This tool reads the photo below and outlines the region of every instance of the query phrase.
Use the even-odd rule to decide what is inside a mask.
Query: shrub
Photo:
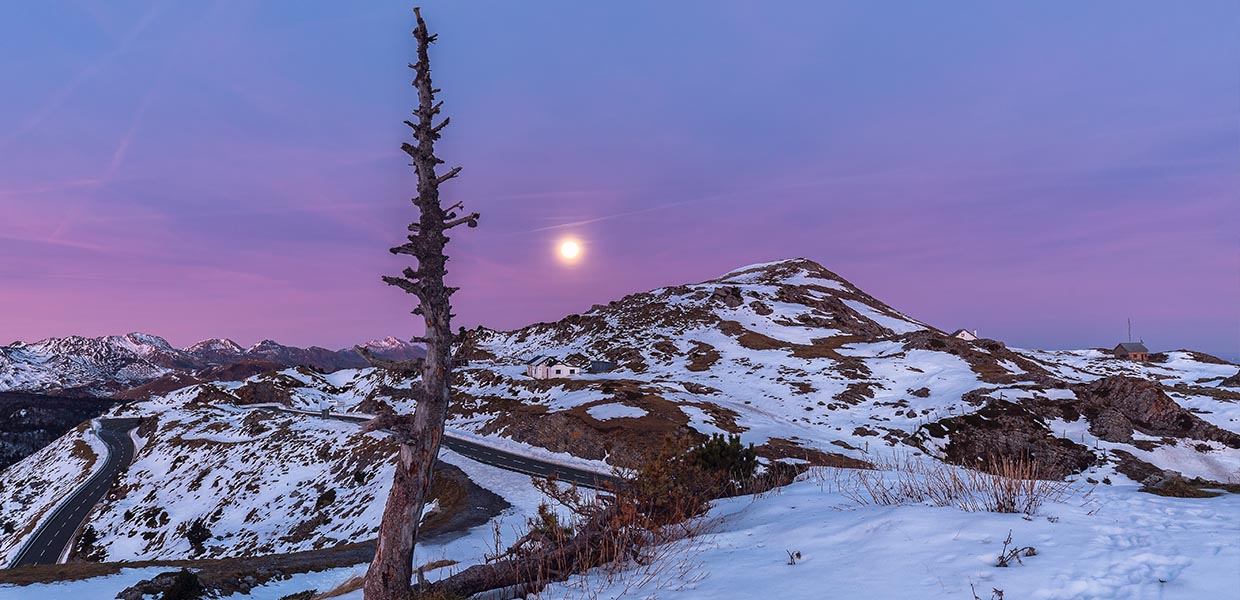
[[[99,562],[106,560],[106,550],[96,546],[99,540],[97,532],[91,525],[87,525],[78,539],[75,554],[79,557],[92,561]]]
[[[197,519],[191,525],[186,533],[186,537],[194,551],[199,554],[205,551],[203,544],[213,536],[203,519]]]
[[[831,472],[841,494],[859,504],[894,505],[926,503],[938,506],[951,506],[969,512],[990,512],[1035,514],[1044,502],[1062,500],[1074,494],[1072,487],[1068,482],[1038,479],[1037,465],[1027,458],[999,458],[988,461],[983,471],[960,468],[938,462],[898,456],[877,470],[835,470]],[[820,477],[827,477],[823,471],[817,471]]]
[[[537,517],[528,519],[528,528],[530,532],[544,537],[556,539],[566,539],[572,536],[574,532],[572,527],[562,524],[558,515],[544,502],[538,506]]]
[[[721,434],[715,434],[691,450],[692,463],[706,471],[720,473],[730,480],[741,482],[752,477],[758,465],[757,454],[752,443],[747,446],[742,446],[739,435],[731,435],[726,438]]]
[[[320,510],[329,505],[335,502],[337,494],[335,489],[331,488],[321,493],[316,502],[315,509]]]
[[[172,584],[160,595],[160,600],[197,600],[202,597],[204,590],[197,576],[193,572],[183,569],[175,574]]]
[[[639,465],[626,493],[632,502],[654,521],[662,523],[676,522],[700,513],[704,510],[706,502],[717,496],[724,485],[726,477],[719,471],[707,470],[700,466],[694,454],[686,451],[683,445],[674,440],[668,442],[658,451],[650,455]]]

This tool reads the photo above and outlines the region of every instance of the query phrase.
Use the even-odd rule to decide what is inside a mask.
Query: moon
[[[578,258],[581,252],[580,244],[572,240],[564,240],[559,246],[559,253],[562,258],[568,261],[572,261]]]

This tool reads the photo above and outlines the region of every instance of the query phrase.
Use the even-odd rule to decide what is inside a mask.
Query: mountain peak
[[[228,354],[241,354],[245,351],[240,345],[230,339],[224,338],[210,338],[198,342],[186,348],[186,352],[195,353],[207,351],[208,352]]]
[[[814,261],[806,258],[792,258],[740,267],[707,282],[712,283],[751,284],[815,284],[827,287],[838,288],[841,284],[856,288],[843,278]]]
[[[167,340],[159,336],[140,332],[131,332],[121,337],[128,342],[137,346],[146,346],[161,350],[174,350]]]

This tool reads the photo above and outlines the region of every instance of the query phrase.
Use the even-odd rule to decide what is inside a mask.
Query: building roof
[[[545,365],[552,366],[558,364],[565,364],[562,360],[555,356],[551,355],[538,355],[529,360],[525,364],[528,366],[534,366]]]
[[[1121,349],[1125,352],[1130,353],[1149,353],[1149,350],[1140,342],[1122,342],[1115,349]]]
[[[969,335],[974,335],[971,330],[963,329],[958,329],[951,333],[950,335],[954,337],[960,335],[961,333],[965,333]]]

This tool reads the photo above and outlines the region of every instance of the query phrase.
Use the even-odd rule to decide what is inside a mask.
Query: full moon
[[[580,245],[577,242],[570,240],[561,243],[559,247],[559,252],[562,258],[570,261],[575,259],[580,255],[581,249]]]

